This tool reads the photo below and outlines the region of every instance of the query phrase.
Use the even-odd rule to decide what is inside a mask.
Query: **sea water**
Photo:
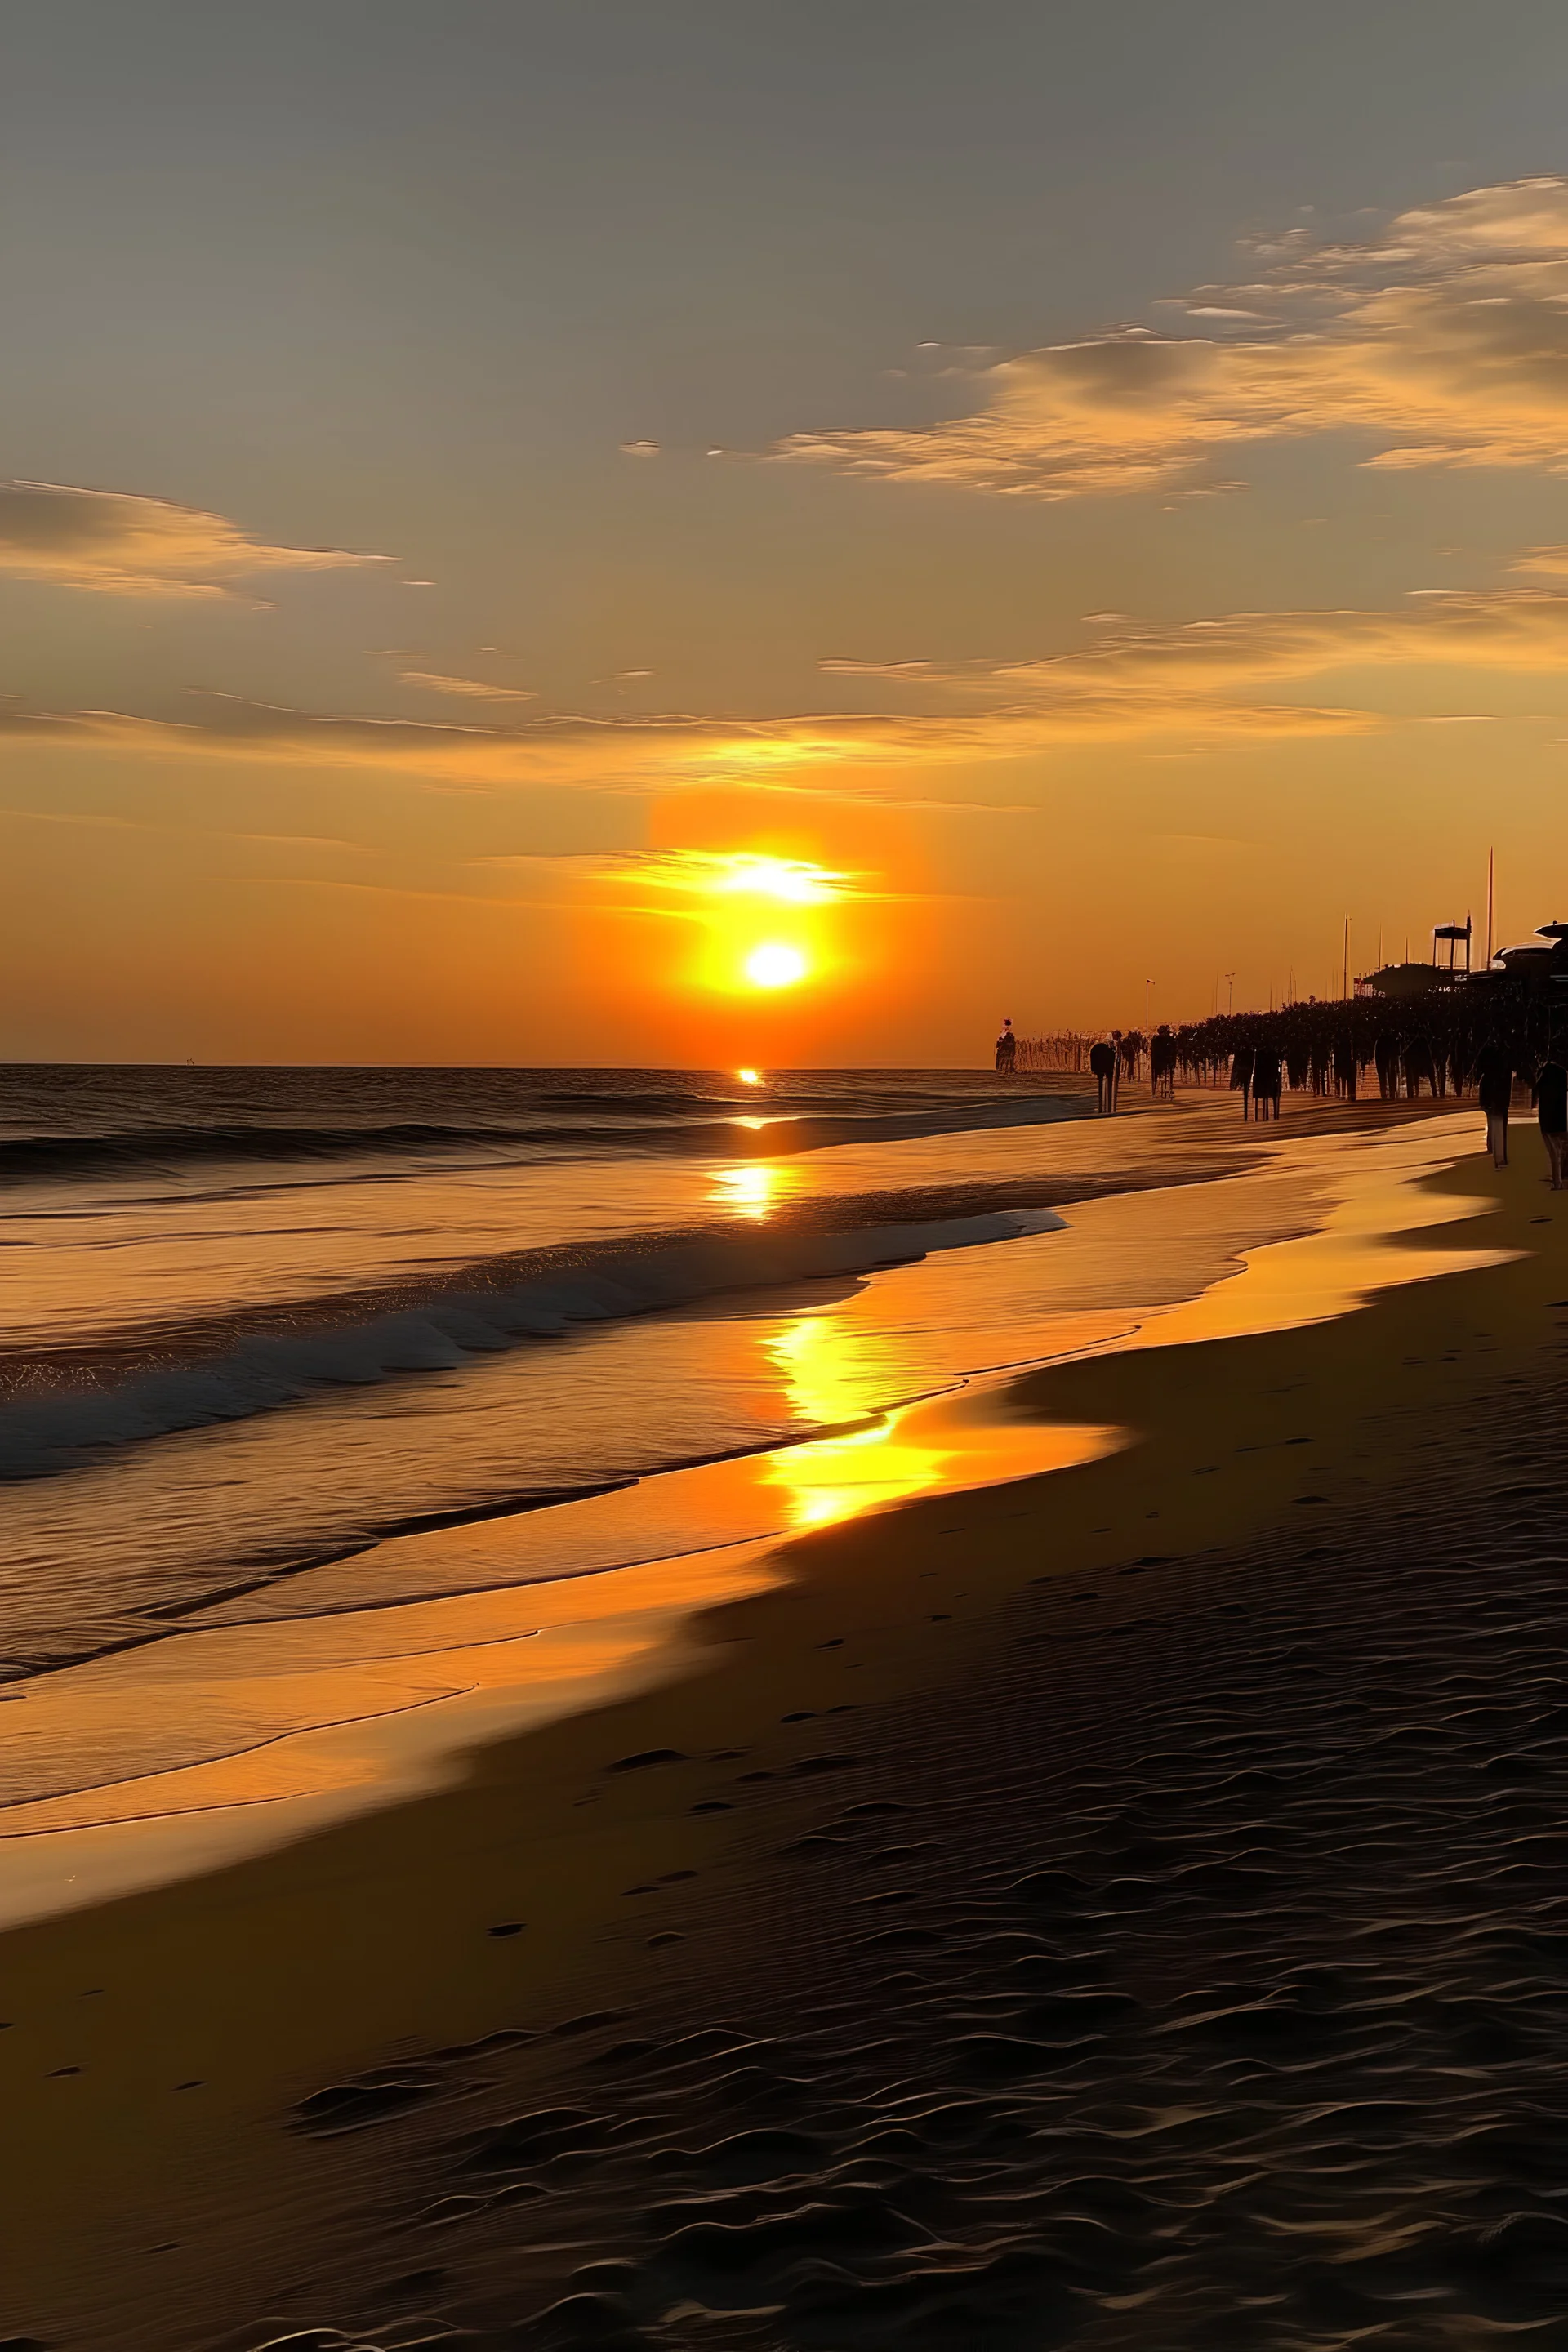
[[[953,1249],[967,1259],[1057,1223],[1028,1207],[1043,1131],[1091,1108],[1087,1086],[1069,1077],[1011,1084],[979,1072],[720,1073],[12,1067],[0,1076],[0,1671],[15,1675],[147,1636],[216,1595],[417,1527],[523,1507],[850,1421],[972,1370],[957,1299],[902,1328],[893,1290],[831,1350],[811,1317],[864,1291],[875,1268]]]

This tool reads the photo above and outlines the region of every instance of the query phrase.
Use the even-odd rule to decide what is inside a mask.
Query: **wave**
[[[803,1151],[845,1142],[893,1140],[996,1127],[1046,1123],[1083,1115],[1078,1097],[1043,1095],[1005,1101],[906,1111],[790,1113],[758,1108],[742,1125],[740,1110],[727,1117],[696,1116],[689,1102],[680,1107],[686,1115],[653,1123],[627,1098],[625,1115],[574,1123],[514,1124],[402,1120],[377,1125],[299,1126],[255,1122],[147,1127],[84,1135],[38,1134],[0,1139],[0,1180],[19,1182],[101,1177],[245,1161],[263,1164],[313,1163],[372,1158],[570,1156],[608,1150],[748,1155]]]
[[[17,1390],[0,1407],[0,1481],[54,1475],[84,1466],[102,1451],[273,1411],[334,1386],[374,1384],[404,1374],[447,1370],[524,1341],[561,1336],[578,1327],[687,1306],[722,1293],[771,1288],[814,1279],[860,1276],[938,1251],[989,1244],[1063,1228],[1065,1220],[1049,1209],[996,1210],[936,1222],[889,1224],[836,1233],[800,1228],[774,1234],[689,1233],[663,1244],[578,1248],[510,1285],[423,1293],[417,1305],[371,1313],[360,1320],[255,1330],[198,1353],[142,1360],[118,1380],[83,1365],[53,1368],[57,1384]]]
[[[627,1129],[605,1126],[572,1130],[556,1126],[533,1129],[475,1124],[452,1125],[405,1120],[378,1126],[300,1127],[257,1123],[146,1128],[79,1136],[38,1135],[0,1141],[0,1176],[24,1181],[242,1160],[259,1161],[341,1158],[347,1155],[385,1155],[489,1146],[558,1145],[571,1138],[626,1139]]]

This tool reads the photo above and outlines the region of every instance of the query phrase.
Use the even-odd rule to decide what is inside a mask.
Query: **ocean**
[[[812,1435],[949,1384],[1005,1353],[1007,1286],[947,1285],[941,1307],[912,1311],[888,1269],[953,1251],[955,1270],[1048,1234],[1060,1221],[1037,1206],[1040,1132],[1092,1108],[1089,1084],[1068,1076],[1018,1084],[973,1071],[727,1073],[574,1070],[238,1069],[20,1066],[0,1072],[5,1279],[0,1300],[0,1674],[13,1677],[155,1636],[190,1611],[405,1531],[541,1507],[666,1469]],[[531,1549],[550,1573],[547,1533]]]

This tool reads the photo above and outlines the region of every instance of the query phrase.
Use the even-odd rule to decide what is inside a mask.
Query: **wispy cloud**
[[[1537,678],[1548,687],[1568,667],[1568,591],[1521,586],[1482,591],[1419,590],[1391,609],[1318,609],[1233,613],[1166,625],[1097,614],[1088,645],[1034,659],[834,663],[837,672],[918,688],[923,707],[913,710],[809,713],[749,719],[678,714],[625,719],[546,714],[492,725],[310,713],[216,695],[194,696],[180,719],[104,710],[52,711],[0,704],[0,745],[8,738],[190,758],[235,758],[398,776],[460,791],[554,785],[634,794],[724,785],[803,794],[952,805],[952,796],[916,788],[921,770],[1014,759],[1092,742],[1166,739],[1184,743],[1363,734],[1387,727],[1379,677],[1397,669],[1468,677],[1468,702],[1483,698],[1485,676]],[[758,873],[725,859],[708,870],[697,853],[665,853],[643,866],[644,878],[682,890],[750,887]],[[1342,689],[1331,700],[1288,698],[1314,681],[1333,678]],[[1432,720],[1494,717],[1480,708],[1423,714]],[[821,887],[849,888],[852,877],[823,876]]]
[[[231,582],[271,571],[316,571],[382,564],[394,558],[343,551],[275,546],[251,538],[237,525],[218,515],[143,496],[29,481],[0,482],[0,574],[121,596],[154,598],[222,597],[232,593]]]
[[[1384,467],[1522,466],[1568,475],[1568,179],[1541,178],[1481,189],[1395,217],[1381,237],[1361,244],[1329,243],[1299,230],[1251,248],[1258,275],[1240,286],[1199,289],[1183,306],[1211,332],[1175,336],[1132,325],[1005,359],[980,372],[975,413],[930,426],[798,434],[777,445],[773,457],[856,473],[1043,499],[1191,488],[1194,476],[1249,443],[1331,434],[1358,436],[1361,462]]]
[[[933,673],[933,665],[924,658],[890,661],[860,660],[846,657],[828,657],[821,660],[817,666],[824,674],[857,677],[865,677],[903,684],[919,685],[928,682]]]
[[[1410,667],[1555,677],[1568,660],[1568,594],[1523,588],[1486,591],[1417,590],[1399,605],[1386,610],[1331,609],[1237,613],[1173,625],[1116,625],[1083,649],[1037,661],[953,669],[951,681],[1055,696],[1182,696],[1258,690],[1342,671]]]
[[[1016,670],[1020,689],[996,699],[1011,671],[954,673],[951,683],[988,684],[990,706],[913,712],[827,713],[743,719],[679,715],[635,720],[544,716],[505,727],[312,714],[219,696],[192,698],[193,717],[176,719],[104,710],[51,712],[16,704],[0,709],[0,737],[177,757],[243,759],[408,776],[456,790],[557,784],[626,793],[726,785],[807,795],[952,804],[954,795],[913,789],[915,773],[925,768],[1020,757],[1078,741],[1179,730],[1258,736],[1358,732],[1377,722],[1363,712],[1145,690],[1129,695],[1121,680],[1061,682],[1047,693],[1024,665]]]
[[[129,817],[116,812],[57,810],[0,805],[0,821],[83,829],[165,835],[276,846],[365,855],[369,845],[339,836],[279,833],[206,824],[165,818]]]
[[[757,852],[679,849],[620,853],[607,862],[606,870],[633,877],[646,887],[701,898],[754,898],[791,906],[813,906],[874,895],[858,887],[856,877],[807,860]]]
[[[927,701],[943,692],[1016,740],[1033,729],[1039,741],[1162,735],[1212,737],[1363,731],[1390,723],[1382,714],[1390,672],[1465,673],[1474,687],[1489,674],[1554,682],[1568,667],[1568,593],[1537,586],[1476,591],[1417,590],[1390,609],[1334,608],[1231,613],[1175,625],[1141,624],[1120,614],[1088,616],[1097,634],[1085,646],[1033,659],[833,663],[837,673],[920,688]],[[1352,675],[1360,708],[1274,699],[1281,689]],[[1424,713],[1433,724],[1492,719],[1494,711]]]
[[[447,697],[503,704],[520,704],[534,701],[539,698],[532,690],[492,685],[484,681],[417,668],[405,668],[399,674],[404,683]]]

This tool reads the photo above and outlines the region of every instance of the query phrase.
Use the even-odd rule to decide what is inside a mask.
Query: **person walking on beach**
[[[1241,1092],[1244,1119],[1250,1118],[1250,1099],[1254,1066],[1254,1049],[1244,1045],[1236,1052],[1232,1063],[1229,1082],[1230,1090]]]
[[[1091,1046],[1089,1058],[1090,1070],[1097,1081],[1097,1112],[1107,1115],[1115,1110],[1114,1086],[1117,1066],[1116,1049],[1107,1041],[1100,1040]]]
[[[1282,1092],[1282,1074],[1279,1055],[1272,1047],[1264,1046],[1255,1051],[1251,1075],[1251,1088],[1255,1116],[1264,1120],[1279,1118]]]
[[[1514,1072],[1511,1057],[1493,1032],[1489,1035],[1477,1058],[1475,1067],[1480,1107],[1487,1120],[1487,1143],[1497,1169],[1508,1165],[1508,1123]]]
[[[1010,1018],[1004,1020],[1003,1030],[996,1041],[994,1066],[998,1074],[1011,1076],[1016,1070],[1016,1041]]]
[[[1389,1031],[1380,1029],[1374,1040],[1373,1059],[1382,1099],[1397,1098],[1401,1050],[1398,1039]]]
[[[1568,1069],[1552,1056],[1549,1045],[1549,1056],[1537,1074],[1533,1090],[1538,1110],[1539,1123],[1548,1158],[1550,1185],[1554,1192],[1564,1190],[1564,1161],[1568,1152]]]

